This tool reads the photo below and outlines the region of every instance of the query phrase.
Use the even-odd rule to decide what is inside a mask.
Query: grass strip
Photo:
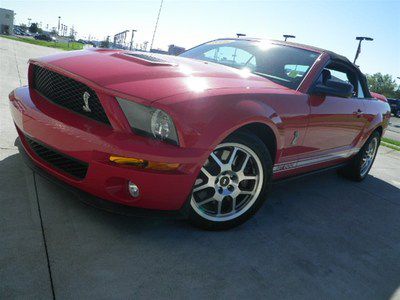
[[[381,144],[382,145],[391,149],[398,151],[400,151],[400,147],[394,145],[389,143],[386,143],[382,141]]]
[[[383,137],[382,140],[383,142],[394,145],[400,147],[400,141],[398,141],[388,138]]]
[[[4,35],[0,35],[0,37],[12,40],[14,40],[31,44],[48,47],[60,49],[68,51],[75,50],[82,50],[83,48],[83,44],[76,42],[72,42],[68,43],[64,42],[58,42],[54,41],[48,42],[49,41],[36,40],[32,38],[20,37],[10,36]]]

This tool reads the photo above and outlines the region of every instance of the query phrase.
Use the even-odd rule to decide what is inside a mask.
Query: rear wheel
[[[190,209],[189,218],[192,224],[204,229],[213,230],[227,229],[238,225],[244,222],[252,216],[259,208],[266,198],[266,191],[271,180],[272,168],[272,163],[270,155],[267,149],[260,139],[250,133],[238,133],[228,138],[213,151],[203,166],[193,188],[190,200]]]
[[[379,132],[375,130],[372,134],[356,156],[354,156],[347,166],[340,170],[341,174],[350,179],[357,181],[362,181],[368,174],[372,166],[376,156],[377,151],[379,147],[381,137]]]

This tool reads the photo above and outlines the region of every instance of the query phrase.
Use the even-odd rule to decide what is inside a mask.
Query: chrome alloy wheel
[[[248,147],[242,144],[234,143],[222,143],[211,154],[202,168],[193,188],[190,204],[193,209],[202,217],[208,220],[220,222],[234,219],[246,212],[254,203],[257,199],[261,191],[263,183],[263,170],[261,162],[256,153]]]
[[[372,138],[367,147],[362,157],[361,162],[360,175],[363,176],[368,172],[373,162],[378,146],[378,138],[374,137],[375,138]]]

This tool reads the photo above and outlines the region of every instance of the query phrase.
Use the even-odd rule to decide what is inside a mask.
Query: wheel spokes
[[[240,144],[229,144],[216,148],[210,155],[206,163],[201,169],[198,179],[202,181],[194,187],[192,193],[192,206],[197,207],[200,214],[209,216],[213,218],[225,218],[240,213],[250,202],[255,201],[257,195],[260,191],[259,182],[259,171],[261,168],[261,161],[255,159],[251,149]]]
[[[210,156],[218,166],[222,169],[224,167],[224,163],[213,153],[212,152]]]
[[[213,197],[209,197],[211,198],[208,198],[204,200],[201,200],[203,201],[196,203],[200,206],[204,205],[212,201],[214,201]]]
[[[251,156],[246,153],[246,156],[244,160],[240,169],[240,172],[244,172],[245,169],[249,161],[250,157]]]
[[[221,215],[222,209],[222,202],[223,200],[219,201],[217,203],[218,208],[217,209],[217,216],[220,215]]]
[[[209,183],[209,182],[205,183],[201,184],[203,185],[198,186],[193,189],[193,192],[197,192],[203,190],[207,188],[214,187],[210,184]]]
[[[216,177],[212,175],[203,167],[202,166],[201,171],[206,177],[207,177],[209,181],[213,179],[214,178]]]
[[[234,147],[229,160],[227,164],[230,168],[232,171],[232,166],[237,154],[238,150],[238,148]]]

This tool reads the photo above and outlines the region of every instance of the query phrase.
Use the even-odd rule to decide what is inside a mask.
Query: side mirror
[[[323,85],[323,83],[319,83],[315,85],[312,91],[313,94],[317,94],[326,95],[336,96],[346,98],[350,97],[353,94],[354,88],[352,84],[341,81],[331,80],[333,79],[327,79]]]

